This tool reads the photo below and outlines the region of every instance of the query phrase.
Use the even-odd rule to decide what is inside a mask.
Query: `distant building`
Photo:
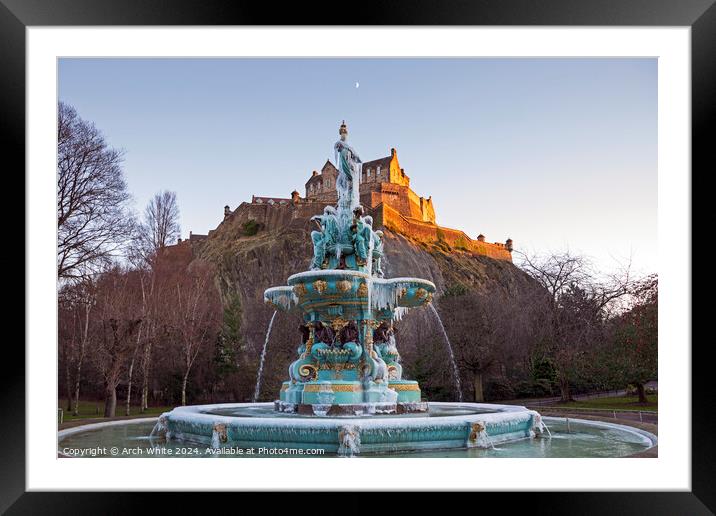
[[[426,198],[418,196],[410,187],[410,179],[400,166],[396,149],[392,147],[390,156],[363,163],[359,191],[361,204],[367,208],[375,208],[382,203],[391,207],[404,216],[425,222],[435,223],[435,213],[431,197]],[[306,200],[330,203],[337,202],[336,180],[338,175],[338,170],[328,159],[319,172],[315,170],[306,183]]]

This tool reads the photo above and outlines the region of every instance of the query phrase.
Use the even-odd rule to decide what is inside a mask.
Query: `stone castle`
[[[419,196],[410,188],[410,179],[400,166],[396,149],[392,148],[389,156],[363,163],[359,190],[361,203],[374,220],[374,228],[384,227],[417,241],[434,244],[443,243],[452,248],[490,257],[494,259],[512,261],[512,240],[508,239],[505,243],[488,243],[482,233],[473,239],[461,230],[438,226],[432,199]],[[224,209],[224,221],[238,216],[247,222],[252,220],[264,228],[273,229],[289,223],[294,219],[320,214],[325,206],[337,204],[336,180],[339,172],[328,159],[319,171],[313,171],[305,184],[305,196],[294,190],[289,198],[253,196],[250,203],[245,202],[232,211],[228,205]],[[198,235],[190,233],[189,245],[200,243],[214,232],[209,230],[209,235]]]

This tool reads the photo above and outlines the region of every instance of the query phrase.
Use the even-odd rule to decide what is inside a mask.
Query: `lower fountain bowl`
[[[324,417],[316,417],[323,411],[313,409],[313,414],[309,416],[296,412],[271,413],[275,407],[271,403],[209,405],[178,407],[160,417],[155,433],[166,438],[213,446],[255,447],[270,446],[309,449],[321,449],[328,453],[350,454],[357,453],[375,453],[475,447],[488,448],[498,443],[530,438],[543,429],[540,414],[519,406],[470,403],[431,403],[428,411],[399,414],[378,415],[380,411],[364,410],[332,417],[327,409]]]
[[[101,453],[80,456],[105,458],[112,457],[209,457],[216,458],[333,456],[335,452],[353,450],[366,457],[393,455],[390,450],[397,449],[396,457],[580,458],[597,457],[601,458],[634,456],[652,449],[651,456],[656,456],[657,437],[648,431],[623,424],[559,417],[543,417],[550,429],[531,438],[504,439],[500,445],[490,446],[489,441],[498,442],[499,437],[482,434],[480,420],[470,423],[470,434],[462,434],[466,442],[460,440],[460,424],[456,423],[457,438],[445,440],[446,446],[425,439],[431,432],[436,437],[443,418],[459,419],[466,416],[483,416],[489,430],[491,425],[486,418],[500,406],[457,403],[429,403],[429,414],[407,414],[400,416],[376,416],[372,418],[383,427],[363,425],[370,417],[318,417],[276,413],[272,403],[214,405],[202,407],[207,422],[196,422],[199,427],[192,429],[188,414],[195,412],[196,407],[186,407],[158,423],[155,417],[87,424],[63,429],[58,434],[58,457],[76,457],[79,450],[108,450]],[[299,435],[329,433],[322,441],[323,445],[306,444],[303,449],[294,449],[284,446],[256,447],[255,440],[251,446],[239,448],[229,441],[232,426],[216,421],[222,415],[231,421],[241,419],[249,426],[262,419],[271,427],[284,425],[284,421],[302,420],[319,421],[318,425],[301,428]],[[171,434],[169,440],[158,437],[179,428],[178,419],[183,419],[189,435],[199,432],[197,439],[203,446],[183,441],[178,434]],[[131,454],[110,455],[110,446],[133,450]],[[419,419],[430,421],[419,426],[406,420]],[[318,434],[308,438],[301,437],[301,442],[318,441]],[[269,436],[269,443],[283,443],[275,436]],[[209,425],[211,439],[205,434],[204,425]],[[402,427],[397,434],[393,430],[397,423]],[[443,431],[450,431],[451,422]],[[336,450],[330,454],[323,450]],[[336,446],[338,437],[342,442]],[[312,452],[309,448],[320,448]]]

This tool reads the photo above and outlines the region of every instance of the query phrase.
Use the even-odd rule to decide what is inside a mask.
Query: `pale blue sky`
[[[393,146],[417,194],[433,197],[439,224],[464,230],[473,237],[483,232],[489,242],[513,238],[516,248],[536,251],[568,249],[590,255],[603,270],[615,267],[613,259],[632,259],[635,269],[648,273],[657,270],[657,59],[61,59],[59,65],[59,98],[75,106],[82,117],[94,121],[112,145],[126,150],[125,173],[139,212],[155,192],[163,189],[176,190],[180,206],[182,233],[205,233],[220,222],[225,203],[233,208],[255,195],[288,197],[293,188],[304,194],[304,182],[330,157],[342,118],[349,124],[349,140],[365,161],[388,155]]]

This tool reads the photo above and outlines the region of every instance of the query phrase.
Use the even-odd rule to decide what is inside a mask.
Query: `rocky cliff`
[[[325,205],[318,203],[282,206],[260,206],[244,203],[220,224],[196,252],[197,257],[215,263],[218,271],[217,280],[225,300],[238,299],[242,310],[242,323],[247,355],[258,357],[264,342],[265,332],[273,311],[263,303],[263,292],[268,287],[284,285],[290,275],[308,269],[312,254],[310,231],[316,228],[310,221],[310,216],[321,212]],[[436,284],[437,292],[435,302],[439,310],[441,295],[469,290],[492,296],[519,296],[531,286],[531,279],[509,261],[493,259],[450,247],[443,241],[430,243],[385,229],[385,250],[387,254],[383,268],[387,277],[411,276],[428,279]],[[265,372],[263,399],[273,399],[281,382],[286,376],[286,368],[292,359],[299,341],[298,317],[281,314],[276,320],[269,344],[271,364]],[[402,326],[433,324],[425,309],[420,309],[421,314],[413,314],[404,319]],[[404,346],[414,345],[418,335],[410,332],[412,336]],[[250,360],[245,364],[249,370],[255,366],[256,361]],[[468,305],[460,309],[471,310]]]

